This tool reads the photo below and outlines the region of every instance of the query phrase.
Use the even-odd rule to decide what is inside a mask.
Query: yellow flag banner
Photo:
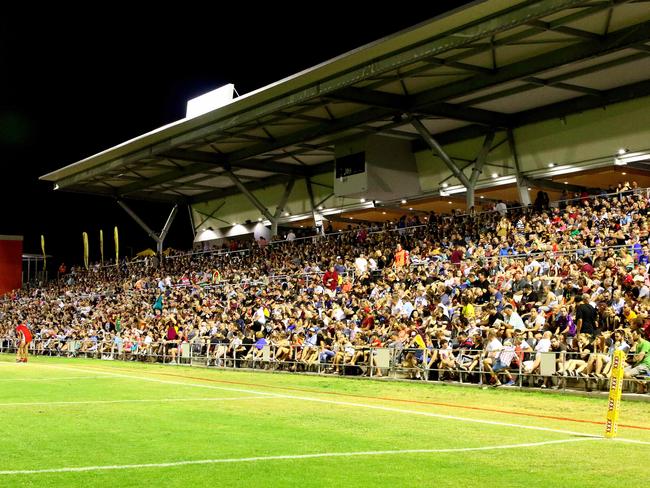
[[[625,359],[626,355],[623,351],[616,350],[612,359],[610,386],[606,423],[605,438],[614,438],[617,434],[617,426],[619,415],[622,392]]]
[[[41,247],[43,256],[44,266],[43,264],[43,269],[46,269],[47,264],[46,257],[45,248],[45,244],[44,235],[41,235]]]
[[[83,236],[84,256],[84,264],[86,269],[90,268],[89,267],[89,259],[88,238],[88,234],[85,232],[83,232]]]
[[[116,266],[119,266],[119,243],[118,228],[116,225],[114,228],[114,236],[115,252],[115,256]]]
[[[100,229],[99,235],[100,241],[100,248],[101,264],[103,267],[104,263],[104,253],[103,234],[103,230]]]

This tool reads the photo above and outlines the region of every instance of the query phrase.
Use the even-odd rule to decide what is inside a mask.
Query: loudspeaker
[[[410,141],[392,137],[375,135],[342,143],[335,147],[335,158],[334,193],[338,196],[383,200],[394,200],[404,196],[417,194],[421,192],[416,164]]]

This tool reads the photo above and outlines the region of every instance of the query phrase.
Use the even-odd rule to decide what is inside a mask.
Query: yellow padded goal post
[[[608,405],[605,430],[605,438],[614,438],[617,434],[617,428],[622,392],[625,360],[626,356],[624,352],[619,350],[614,353],[612,366],[610,384]]]

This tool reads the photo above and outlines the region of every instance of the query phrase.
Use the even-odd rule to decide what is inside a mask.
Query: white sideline
[[[0,403],[0,407],[15,406],[59,406],[80,405],[103,404],[138,403],[165,403],[169,402],[218,401],[229,401],[267,398],[268,397],[259,396],[231,397],[191,398],[177,398],[155,399],[132,399],[110,400],[69,401],[35,402],[24,402]]]
[[[248,389],[227,387],[191,383],[118,373],[102,370],[64,367],[66,366],[46,365],[39,366],[69,370],[91,372],[138,380],[169,384],[228,391],[269,396],[279,398],[291,399],[370,409],[416,415],[474,423],[549,432],[589,438],[600,439],[601,435],[529,425],[455,416],[415,410],[411,410],[384,406],[341,401],[294,395],[278,394]],[[650,442],[616,437],[615,441],[650,445]]]
[[[578,438],[576,439],[565,439],[532,443],[462,448],[432,449],[391,450],[381,451],[341,452],[294,455],[283,455],[237,458],[231,458],[195,460],[160,463],[117,465],[93,466],[58,468],[31,470],[12,470],[0,471],[0,475],[36,474],[113,470],[172,467],[190,465],[251,462],[282,460],[308,459],[334,457],[373,456],[409,454],[425,454],[448,453],[514,449],[575,442],[604,440],[600,438]]]

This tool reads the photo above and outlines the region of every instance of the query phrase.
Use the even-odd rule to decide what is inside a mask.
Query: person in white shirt
[[[528,374],[535,373],[539,367],[541,363],[541,354],[544,353],[549,352],[551,348],[551,339],[552,335],[550,331],[545,331],[540,339],[535,346],[536,357],[534,361],[524,361],[524,371]]]
[[[542,310],[532,308],[525,324],[531,337],[534,332],[541,332],[546,322],[545,316]]]
[[[296,239],[296,236],[292,229],[290,230],[286,237],[287,242],[288,241],[292,241]]]
[[[361,276],[367,272],[369,263],[364,254],[362,254],[357,258],[356,259],[354,264],[357,275],[357,276]]]
[[[505,317],[505,323],[508,329],[512,329],[516,331],[525,331],[526,327],[520,315],[513,309],[511,305],[506,305],[503,310],[503,313]],[[495,321],[495,326],[500,326],[500,320]]]

